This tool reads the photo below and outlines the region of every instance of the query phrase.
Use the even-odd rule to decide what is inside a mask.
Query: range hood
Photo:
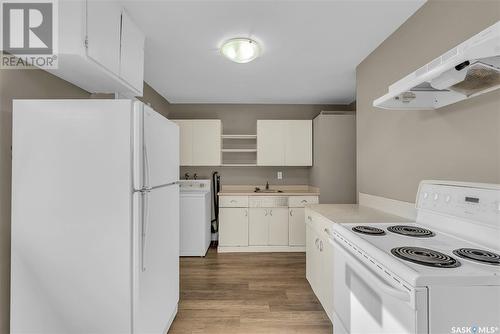
[[[390,86],[387,94],[375,100],[373,106],[386,109],[409,110],[430,110],[435,109],[500,88],[500,20],[498,22],[452,49]]]

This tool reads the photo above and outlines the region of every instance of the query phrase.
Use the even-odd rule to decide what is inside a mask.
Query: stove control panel
[[[417,197],[417,209],[424,209],[433,211],[439,213],[472,220],[490,225],[491,223],[500,228],[500,185],[492,185],[465,183],[459,183],[432,181],[423,181],[420,185]]]

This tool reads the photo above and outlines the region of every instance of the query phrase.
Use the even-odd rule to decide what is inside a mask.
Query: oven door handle
[[[400,290],[393,287],[386,282],[381,278],[375,274],[347,250],[335,239],[333,240],[329,237],[329,242],[334,246],[336,251],[339,251],[343,253],[343,255],[347,257],[350,265],[360,272],[365,277],[369,279],[378,289],[386,294],[391,296],[399,300],[409,303],[411,302],[411,297],[409,292]]]

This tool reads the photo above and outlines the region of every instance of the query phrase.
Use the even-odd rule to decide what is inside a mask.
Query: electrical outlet
[[[277,179],[280,180],[283,178],[283,174],[282,171],[278,171],[277,174]]]

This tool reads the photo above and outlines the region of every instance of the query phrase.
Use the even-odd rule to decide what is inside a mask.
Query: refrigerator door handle
[[[143,189],[150,189],[150,169],[149,158],[146,144],[144,143],[143,149],[144,163],[144,182]]]
[[[142,196],[143,204],[142,216],[141,233],[141,268],[142,272],[146,271],[145,259],[145,255],[147,240],[147,232],[149,216],[149,194],[150,190],[145,190],[141,192]]]

